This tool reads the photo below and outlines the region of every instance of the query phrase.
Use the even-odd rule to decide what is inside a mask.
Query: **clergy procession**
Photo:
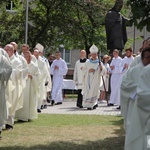
[[[93,44],[90,48],[90,57],[86,58],[87,54],[85,50],[80,50],[80,58],[75,65],[73,77],[73,81],[77,89],[77,97],[76,106],[80,109],[92,110],[97,109],[100,103],[104,103],[107,107],[116,106],[116,110],[120,110],[124,120],[124,127],[126,136],[125,139],[125,150],[146,150],[147,146],[146,142],[147,136],[150,132],[149,125],[149,118],[150,76],[150,37],[144,41],[138,55],[134,59],[133,55],[133,51],[131,47],[125,50],[125,55],[121,57],[119,49],[114,49],[112,53],[112,57],[108,55],[103,55],[102,60],[98,54],[99,50],[97,46]],[[18,52],[18,45],[14,42],[9,43],[4,48],[0,48],[0,135],[3,129],[12,130],[16,119],[20,122],[29,121],[38,118],[38,113],[41,113],[41,109],[46,109],[49,102],[51,106],[63,104],[63,95],[62,90],[63,80],[67,74],[68,70],[67,64],[61,57],[61,51],[55,51],[55,56],[51,55],[52,62],[50,63],[44,55],[44,48],[39,42],[31,52],[28,45],[24,44],[22,45],[20,55]],[[110,92],[110,97],[108,101],[108,95]]]

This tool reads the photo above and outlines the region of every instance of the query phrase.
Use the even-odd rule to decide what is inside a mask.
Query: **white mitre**
[[[38,52],[43,52],[44,50],[44,46],[39,43],[34,47],[36,48],[40,51]]]
[[[90,48],[90,52],[91,54],[94,53],[92,54],[98,53],[98,48],[93,44]]]

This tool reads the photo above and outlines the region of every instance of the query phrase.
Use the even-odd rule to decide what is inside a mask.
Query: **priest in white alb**
[[[47,82],[47,77],[49,74],[47,67],[45,62],[39,54],[39,50],[38,49],[34,49],[33,55],[35,56],[37,60],[38,66],[40,72],[39,79],[40,83],[39,81],[39,97],[37,110],[40,114],[41,110],[41,106],[43,105],[43,100],[46,100],[46,91],[47,93],[45,86],[45,85],[48,81]]]
[[[27,121],[35,119],[38,117],[37,112],[37,102],[39,94],[38,91],[39,93],[39,81],[40,83],[39,78],[40,72],[37,65],[32,61],[30,60],[32,59],[31,54],[30,52],[26,52],[24,56],[27,61],[29,69],[28,71],[28,75],[26,86],[24,90],[25,90],[24,99],[23,108],[22,108],[16,112],[16,118],[19,120],[23,121]]]
[[[61,58],[61,54],[60,51],[56,51],[55,54],[56,59],[53,62],[51,66],[51,70],[50,68],[51,71],[50,71],[53,76],[52,87],[52,103],[51,103],[52,105],[56,104],[60,105],[58,104],[62,104],[62,99],[63,99],[62,95],[62,91],[63,77],[67,74],[68,68],[66,62]]]
[[[112,105],[117,104],[119,107],[116,108],[119,109],[120,109],[120,87],[122,81],[122,77],[123,65],[122,59],[123,58],[119,57],[119,52],[116,48],[113,52],[113,56],[114,56],[111,62],[110,67],[112,71],[111,74],[112,74],[111,76],[111,80],[110,84],[111,88],[110,100],[108,106],[114,106]]]
[[[142,74],[142,69],[143,71],[144,67],[148,65],[150,63],[145,58],[149,53],[150,52],[146,49],[142,51],[141,56],[141,62],[136,66],[130,69],[123,78],[121,85],[121,97],[120,95],[121,103],[121,111],[122,115],[124,118],[124,126],[127,134],[128,130],[128,126],[129,126],[131,121],[131,117],[135,100],[135,96],[139,79],[141,74]]]
[[[87,108],[89,110],[94,109],[98,106],[97,102],[99,97],[99,93],[100,79],[101,75],[104,75],[105,71],[105,68],[101,62],[99,61],[98,56],[98,48],[93,44],[90,48],[91,58],[85,63],[84,70],[83,89],[82,87],[83,101],[83,107]]]
[[[12,72],[12,68],[10,62],[4,55],[0,54],[0,141],[2,137],[1,136],[2,129],[3,125],[5,125],[7,122],[8,115],[7,110],[8,109],[6,101],[7,101],[6,93],[5,92],[7,85],[7,83],[9,79]]]
[[[81,50],[80,53],[80,60],[79,60],[76,62],[74,72],[73,79],[76,85],[78,90],[78,92],[77,105],[76,103],[77,107],[82,108],[83,108],[82,104],[83,98],[82,93],[81,95],[83,84],[83,76],[84,74],[83,69],[85,65],[86,60],[87,62],[86,56],[86,52],[85,50]]]
[[[150,147],[150,141],[149,143],[150,137],[150,89],[150,65],[146,65],[148,66],[144,67],[142,74],[141,74],[137,88],[135,104],[134,105],[132,114],[131,119],[132,120],[127,133],[125,141],[125,150],[148,150]],[[145,56],[145,59],[150,62],[150,52],[149,55]],[[150,48],[149,49],[150,51]]]
[[[47,108],[47,100],[49,100],[49,94],[52,88],[52,83],[50,73],[50,66],[48,60],[44,55],[44,46],[39,43],[34,47],[37,48],[39,50],[39,54],[40,58],[44,61],[45,64],[47,69],[46,80],[45,86],[46,92],[46,98],[43,100],[41,108]]]
[[[7,122],[6,127],[6,129],[12,129],[13,127],[15,114],[17,110],[23,107],[23,99],[20,99],[20,97],[22,93],[23,90],[22,87],[21,83],[22,79],[22,64],[20,60],[14,55],[14,48],[11,44],[7,44],[4,49],[8,53],[12,67],[12,73],[10,77],[10,82],[8,84],[10,93],[9,94],[9,100],[8,100],[11,105],[11,106],[8,110],[9,113]]]

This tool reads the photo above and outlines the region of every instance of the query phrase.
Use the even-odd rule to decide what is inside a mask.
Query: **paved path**
[[[73,99],[68,99],[70,100],[66,99],[68,100],[64,100],[62,105],[57,105],[51,106],[49,103],[47,109],[43,109],[42,112],[42,113],[53,114],[74,114],[91,115],[121,115],[121,114],[120,110],[117,110],[116,107],[118,106],[114,106],[108,107],[106,103],[100,103],[98,107],[97,108],[97,109],[92,110],[88,110],[85,108],[81,108],[83,109],[76,107],[76,101]]]

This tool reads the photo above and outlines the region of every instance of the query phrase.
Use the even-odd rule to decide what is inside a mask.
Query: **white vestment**
[[[141,59],[141,54],[137,55],[139,56],[136,56],[130,65],[129,68],[135,67],[137,65],[141,62],[142,62]]]
[[[14,124],[14,120],[15,112],[19,109],[23,107],[23,99],[21,98],[20,97],[22,93],[23,90],[21,85],[22,79],[22,64],[20,60],[14,55],[13,54],[10,58],[11,63],[12,67],[12,73],[10,77],[10,82],[8,82],[8,84],[9,88],[13,88],[12,89],[8,91],[12,91],[9,94],[9,102],[11,105],[11,107],[9,109],[9,117],[7,123],[7,124],[12,125]],[[14,88],[11,87],[14,86]]]
[[[145,66],[141,63],[139,64],[135,67],[131,68],[123,77],[123,79],[121,85],[121,93],[120,97],[121,103],[121,113],[124,118],[124,126],[127,134],[127,132],[128,126],[130,125],[132,112],[134,103],[135,102],[134,95],[136,92],[137,87],[140,76],[144,67]]]
[[[45,83],[47,82],[47,78],[49,74],[45,61],[43,60],[41,56],[39,56],[37,60],[38,66],[40,72],[39,79],[40,83],[39,81],[39,97],[38,104],[38,108],[39,110],[42,104],[42,101],[46,99],[46,90]]]
[[[100,71],[100,68],[99,61],[96,62],[92,62],[92,60],[89,60],[85,63],[84,72],[83,89],[82,88],[83,100],[83,107],[89,108],[93,108],[97,103],[97,102],[99,95],[100,78],[101,75],[104,75],[105,70],[104,65],[102,71]],[[91,69],[91,68],[95,70],[95,72],[93,72],[89,73],[89,69]]]
[[[54,60],[51,66],[51,74],[53,75],[53,79],[52,92],[52,101],[53,99],[56,103],[61,102],[62,102],[62,90],[63,76],[65,76],[67,74],[68,68],[66,62],[62,59],[60,58],[59,60],[55,59],[57,60]],[[54,69],[55,66],[57,66],[60,68],[58,69]]]
[[[128,68],[123,69],[123,72],[121,73],[125,74],[129,68],[134,59],[134,57],[133,56],[129,57],[125,56],[123,59],[123,67],[126,63],[128,66]]]
[[[28,77],[28,65],[26,59],[21,55],[19,55],[16,51],[15,56],[21,61],[22,65],[22,80],[20,80],[20,84],[22,87],[22,91],[21,95],[19,99],[21,100],[18,100],[23,102],[24,92],[24,90],[26,86],[26,81]]]
[[[7,97],[6,96],[5,90],[7,85],[7,83],[10,77],[12,71],[12,67],[11,66],[10,61],[8,61],[6,57],[0,54],[0,131],[2,130],[2,126],[5,124],[6,124],[8,116],[8,114],[6,100]]]
[[[83,69],[85,65],[86,64],[82,62],[81,64],[80,60],[78,60],[75,65],[74,73],[73,78],[74,81],[77,86],[77,89],[82,89],[83,85],[83,76],[84,74]]]
[[[113,58],[111,63],[110,66],[114,66],[114,69],[112,70],[111,81],[111,90],[110,99],[110,103],[120,105],[120,87],[122,80],[122,75],[123,67],[122,58],[118,56],[117,58]]]
[[[129,131],[127,135],[126,134],[125,146],[125,150],[146,150],[150,149],[146,146],[150,146],[148,142],[149,138],[148,137],[146,137],[150,135],[150,65],[149,65],[145,67],[144,66],[137,88],[137,97],[134,106],[131,118],[131,123],[129,127]]]
[[[52,83],[50,73],[51,75],[50,70],[50,66],[48,61],[46,57],[45,59],[44,55],[42,58],[44,61],[46,65],[48,72],[46,79],[47,77],[46,82],[47,80],[48,84],[46,87],[46,91],[49,92],[51,91],[52,87]]]
[[[39,77],[40,73],[38,68],[37,65],[33,64],[35,63],[31,61],[31,62],[28,67],[29,67],[28,73],[32,76],[32,79],[28,78],[27,81],[26,86],[24,90],[25,90],[24,99],[23,108],[22,108],[16,112],[16,117],[19,121],[20,120],[26,121],[34,119],[38,117],[37,112],[37,108],[38,92],[39,84],[40,80],[39,82]]]

